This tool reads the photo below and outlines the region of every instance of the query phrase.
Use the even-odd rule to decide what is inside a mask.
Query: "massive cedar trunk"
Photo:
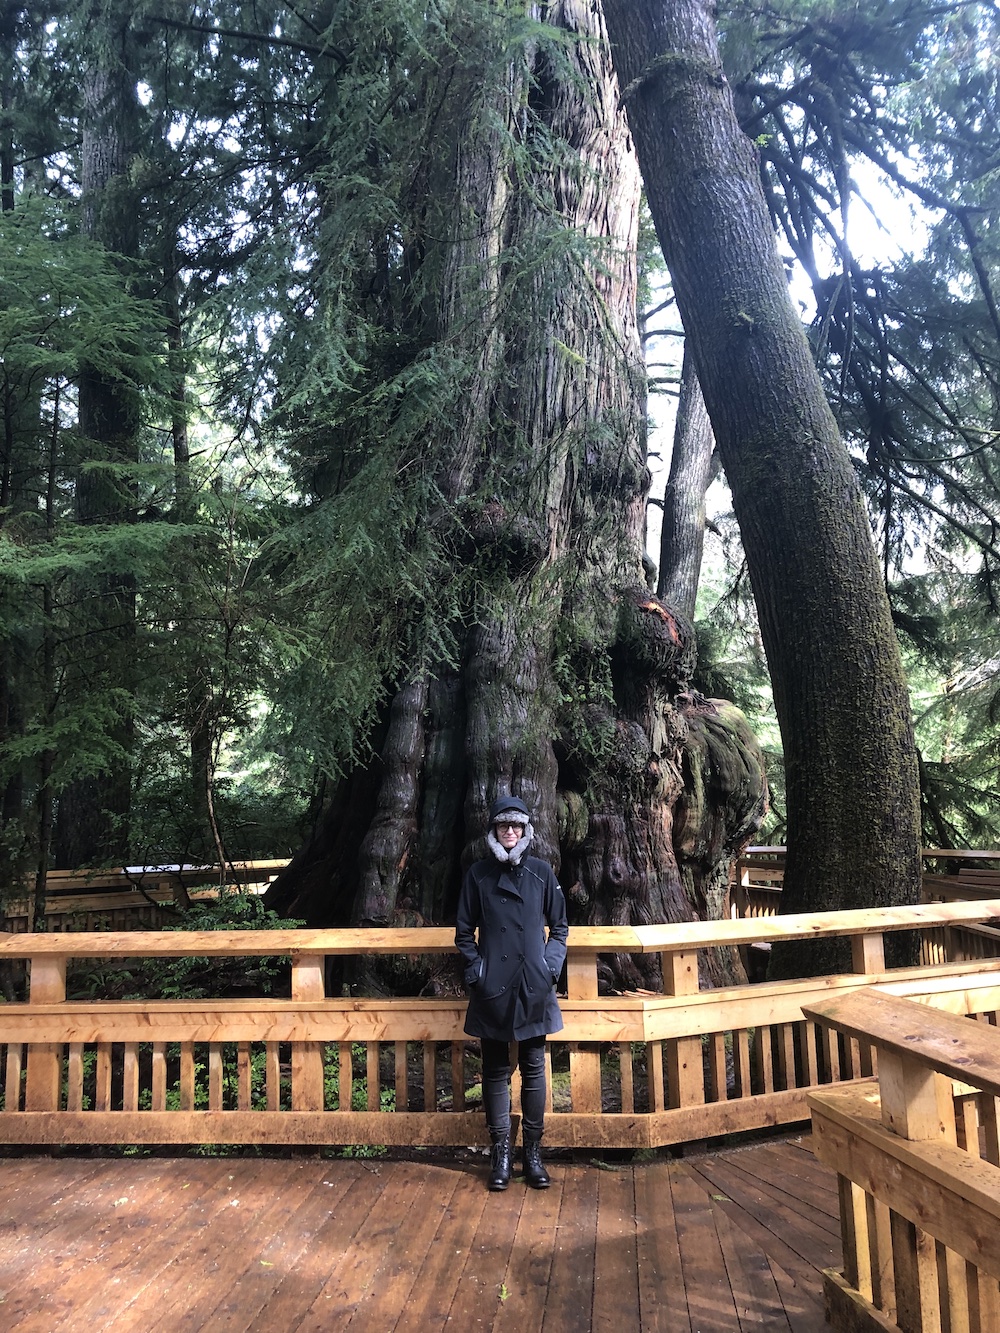
[[[919,834],[916,760],[905,681],[859,487],[821,386],[800,321],[791,301],[760,184],[755,148],[739,128],[718,53],[711,6],[703,0],[604,0],[614,54],[652,210],[730,487],[748,561],[784,744],[788,801],[788,852],[782,908],[788,911],[913,902],[919,885]],[[827,967],[841,952],[791,950],[775,962],[779,975]]]
[[[99,770],[73,780],[60,796],[56,832],[56,863],[71,867],[123,861],[127,845],[131,790],[130,756],[133,726],[128,700],[134,693],[135,615],[135,579],[128,571],[117,569],[79,580],[76,588],[80,648],[74,662],[79,688],[98,702],[105,723],[108,759]],[[127,177],[136,137],[137,101],[131,49],[131,9],[113,6],[93,20],[83,89],[82,172],[82,224],[85,234],[118,256],[134,257],[137,251],[135,197]],[[114,524],[129,521],[135,507],[128,467],[138,461],[138,425],[134,392],[95,366],[83,368],[78,391],[79,468],[75,483],[75,514],[82,525]]]
[[[310,841],[268,893],[267,905],[317,924],[441,921],[452,915],[463,866],[483,852],[486,812],[497,792],[517,793],[532,809],[537,851],[560,871],[574,921],[623,924],[688,919],[706,909],[699,888],[688,893],[674,846],[673,811],[682,787],[689,723],[701,734],[705,717],[715,717],[756,779],[743,785],[719,774],[718,752],[696,744],[691,760],[711,793],[719,834],[685,843],[691,857],[727,862],[734,843],[759,822],[764,800],[760,756],[749,732],[715,704],[683,693],[694,661],[693,637],[686,620],[646,590],[642,568],[645,495],[645,384],[637,332],[635,251],[640,179],[596,7],[583,0],[558,0],[542,16],[572,39],[564,46],[527,48],[507,83],[478,89],[463,118],[465,129],[455,151],[453,233],[441,266],[438,336],[444,346],[462,346],[468,371],[459,415],[421,448],[434,454],[439,505],[429,519],[457,564],[476,563],[484,575],[453,636],[462,644],[456,665],[417,673],[397,688],[374,741],[380,760],[340,782]],[[656,986],[658,961],[621,958],[609,963],[605,979]],[[687,884],[703,882],[701,861]]]

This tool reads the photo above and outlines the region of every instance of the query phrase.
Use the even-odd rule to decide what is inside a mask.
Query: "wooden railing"
[[[924,867],[920,899],[921,903],[976,901],[988,901],[1000,895],[1000,850],[925,849],[922,853]],[[779,846],[748,847],[744,854],[734,862],[730,888],[731,914],[739,919],[755,919],[779,914],[786,848]],[[939,963],[951,957],[989,957],[995,954],[996,941],[992,927],[960,926],[927,933],[922,940],[922,960],[928,963]],[[748,962],[748,971],[753,975],[761,969]]]
[[[175,869],[119,869],[107,871],[50,871],[47,877],[46,926],[47,932],[110,930],[155,929],[178,923],[178,904],[186,896],[195,902],[216,896],[221,886],[264,889],[288,861],[277,859]],[[988,900],[1000,894],[1000,852],[928,849],[925,853],[922,901]],[[780,846],[750,847],[733,865],[731,888],[731,912],[742,920],[778,913],[784,869],[785,848]],[[33,909],[29,890],[22,896],[7,900],[0,915],[0,930],[28,931]]]
[[[454,951],[451,930],[80,933],[0,936],[0,960],[28,959],[31,988],[26,1002],[0,1004],[3,1103],[0,1143],[121,1143],[470,1144],[485,1141],[477,1044],[465,1038],[463,998],[370,998],[325,995],[325,960],[329,955],[446,954]],[[908,994],[952,993],[990,1013],[1000,1006],[998,963],[992,959],[886,972],[884,933],[977,922],[1000,914],[1000,901],[638,928],[574,928],[570,932],[563,1031],[547,1043],[550,1096],[547,1142],[564,1146],[651,1147],[804,1120],[810,1088],[872,1075],[866,1049],[802,1017],[805,1006],[876,983],[891,984]],[[123,1002],[66,1000],[67,967],[82,960],[187,957],[249,958],[266,954],[290,957],[291,998]],[[698,952],[771,938],[851,937],[854,974],[711,991],[698,990]],[[666,993],[598,996],[597,957],[608,952],[659,953]]]
[[[216,897],[221,889],[263,890],[287,863],[287,859],[232,862],[224,866],[188,866],[169,869],[122,868],[102,871],[50,871],[46,878],[46,932],[113,930],[156,929],[178,923],[180,906],[186,898],[195,902]],[[22,932],[29,931],[34,904],[27,889],[23,896],[5,900],[0,917],[0,930]]]
[[[1000,1149],[997,1109],[1000,1092],[1000,1043],[993,996],[984,1008],[952,993],[925,994],[923,1004],[871,990],[807,1006],[805,1013],[832,1033],[872,1051],[878,1074],[878,1087],[827,1089],[810,1095],[816,1155],[838,1172],[845,1269],[825,1273],[828,1316],[835,1330],[899,1330],[910,1333],[950,1330],[993,1333],[1000,1329]],[[972,1024],[964,1013],[989,1020]]]

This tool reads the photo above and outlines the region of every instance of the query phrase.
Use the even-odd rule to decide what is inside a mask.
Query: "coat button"
[[[507,902],[507,898],[505,897],[501,897],[501,901],[502,903],[506,903]]]
[[[524,961],[524,955],[519,953],[518,957],[519,961]]]
[[[504,992],[506,988],[505,986],[501,986],[500,989],[500,993],[502,993]]]
[[[508,956],[506,955],[502,955],[501,957],[501,961],[506,961],[508,960]]]
[[[505,926],[500,927],[501,933],[506,933],[507,929],[507,927]]]

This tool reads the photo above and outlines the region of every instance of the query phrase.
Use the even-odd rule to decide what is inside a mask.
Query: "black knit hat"
[[[526,805],[518,798],[508,795],[497,797],[491,806],[489,818],[491,827],[501,820],[512,823],[519,823],[526,826],[530,821],[530,813]]]

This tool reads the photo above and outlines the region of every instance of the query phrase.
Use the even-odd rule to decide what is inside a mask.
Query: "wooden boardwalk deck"
[[[532,1193],[517,1180],[506,1194],[487,1194],[482,1165],[380,1160],[12,1157],[0,1160],[0,1326],[8,1333],[303,1333],[351,1328],[364,1333],[431,1333],[443,1329],[559,1333],[744,1333],[765,1330],[817,1333],[824,1329],[819,1269],[840,1262],[835,1178],[814,1160],[806,1139],[790,1138],[714,1154],[625,1166],[552,1161],[553,1189]]]

